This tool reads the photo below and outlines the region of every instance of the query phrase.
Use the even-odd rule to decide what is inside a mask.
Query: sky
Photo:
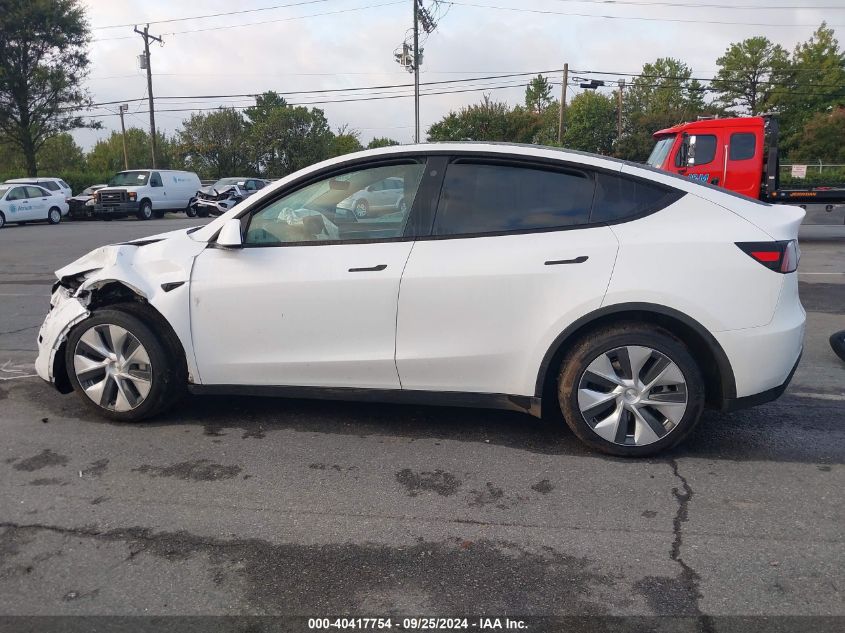
[[[394,60],[394,52],[405,39],[412,24],[413,0],[193,0],[189,2],[169,0],[83,0],[92,29],[91,67],[87,85],[94,103],[130,100],[126,126],[147,129],[146,74],[137,63],[144,44],[131,25],[152,22],[150,32],[162,37],[164,44],[152,43],[151,52],[157,128],[171,136],[191,112],[166,110],[250,105],[254,98],[172,99],[168,96],[251,95],[270,90],[288,92],[413,83],[413,77]],[[644,63],[666,56],[680,58],[692,67],[695,77],[713,77],[717,59],[731,43],[762,34],[791,51],[797,42],[807,40],[823,19],[835,30],[840,43],[845,44],[845,0],[526,0],[456,0],[452,3],[422,1],[438,18],[436,30],[425,37],[421,83],[553,70],[554,92],[559,95],[563,63],[568,63],[572,75],[588,77],[587,70],[612,73],[594,77],[614,81],[625,73],[637,73]],[[414,98],[370,99],[362,101],[320,104],[334,130],[344,125],[358,132],[364,145],[373,137],[387,136],[406,144],[414,140]],[[474,91],[421,97],[421,133],[451,111],[480,100],[485,93],[512,104],[522,103],[527,76],[423,86],[423,93],[485,88]],[[77,130],[73,137],[87,150],[120,126],[115,104],[88,112],[104,125],[102,130]],[[292,104],[347,99],[337,92],[286,97]],[[413,88],[371,90],[377,94],[413,94]],[[179,20],[230,11],[245,11],[237,15]],[[580,91],[569,87],[568,98]]]

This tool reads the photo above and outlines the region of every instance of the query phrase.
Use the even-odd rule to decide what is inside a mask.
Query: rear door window
[[[41,184],[51,191],[57,191],[61,188],[60,187],[56,182],[52,181],[45,181],[45,182]]]
[[[45,191],[39,187],[35,186],[27,186],[26,188],[28,198],[42,198],[48,196],[48,192]]]
[[[463,162],[449,164],[446,172],[434,224],[434,236],[516,232],[555,228],[588,223],[595,184],[591,174],[577,170],[551,170],[535,167]]]
[[[747,160],[754,157],[756,148],[756,138],[754,133],[735,133],[730,136],[729,155],[730,160]]]

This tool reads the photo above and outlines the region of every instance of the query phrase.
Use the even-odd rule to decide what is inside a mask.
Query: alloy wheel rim
[[[57,222],[60,218],[60,216],[59,212],[55,210],[51,210],[50,215],[51,219],[53,222]]]
[[[623,346],[602,353],[592,361],[582,375],[578,387],[578,405],[584,419],[596,434],[614,444],[626,446],[646,446],[662,439],[676,428],[686,412],[688,401],[687,384],[682,371],[667,355],[650,347],[640,346]]]
[[[152,386],[153,370],[148,353],[137,337],[124,328],[113,324],[100,324],[89,328],[80,338],[74,351],[74,369],[76,377],[88,398],[101,407],[110,411],[123,412],[137,408],[146,400]]]
[[[365,217],[367,214],[367,207],[363,203],[360,202],[355,205],[354,214],[359,217]]]

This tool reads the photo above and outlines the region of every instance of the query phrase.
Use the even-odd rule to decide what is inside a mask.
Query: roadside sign
[[[791,170],[791,176],[794,178],[806,178],[807,165],[792,165]]]

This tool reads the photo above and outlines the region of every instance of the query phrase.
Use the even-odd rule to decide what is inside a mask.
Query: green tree
[[[69,133],[65,132],[47,139],[38,152],[37,159],[40,170],[45,174],[58,175],[68,171],[78,172],[84,170],[86,166],[85,156],[82,149]]]
[[[528,110],[534,113],[541,115],[549,106],[553,100],[551,96],[552,87],[549,81],[541,74],[538,75],[532,79],[526,87],[525,98],[525,105]]]
[[[625,91],[623,102],[623,136],[616,145],[616,153],[621,157],[632,160],[642,161],[647,158],[654,143],[652,135],[657,130],[688,120],[694,120],[697,115],[713,110],[706,107],[704,100],[704,88],[692,75],[691,69],[682,61],[670,58],[659,58],[653,63],[645,63],[640,77],[635,78]]]
[[[376,137],[371,140],[367,145],[367,149],[371,149],[392,146],[401,144],[397,141],[387,137]]]
[[[486,94],[481,103],[464,107],[458,112],[452,112],[429,128],[427,134],[429,141],[460,141],[464,140],[517,142],[532,143],[539,129],[538,117],[522,107],[510,108],[507,103],[492,101]]]
[[[122,138],[120,131],[113,131],[108,138],[98,141],[87,156],[87,164],[90,169],[99,173],[115,173],[124,169],[124,162]],[[149,168],[151,161],[149,134],[145,131],[135,127],[126,129],[126,143],[129,169]],[[157,132],[158,167],[165,169],[179,165],[174,159],[174,152],[173,143],[160,132]]]
[[[344,124],[336,132],[332,140],[330,154],[331,158],[354,152],[364,150],[363,146],[360,141],[360,134],[357,130],[351,129],[348,125]]]
[[[178,133],[180,155],[198,172],[205,176],[217,179],[226,176],[246,175],[253,167],[247,159],[247,128],[242,113],[230,108],[221,108],[216,111],[205,113],[193,113]]]
[[[733,43],[717,61],[719,70],[711,86],[718,92],[718,101],[725,109],[731,109],[740,114],[756,115],[767,110],[770,106],[769,100],[775,88],[784,78],[784,73],[789,63],[788,52],[779,45],[774,44],[765,37],[759,36],[746,39],[738,43]]]
[[[288,105],[283,98],[271,92],[258,97],[256,106],[245,111],[250,127],[250,141],[251,153],[262,173],[270,177],[281,177],[329,157],[332,149],[333,134],[322,110],[317,108],[296,107]]]
[[[38,173],[37,154],[48,139],[62,132],[95,124],[85,122],[76,112],[90,104],[91,100],[84,86],[89,64],[87,46],[90,40],[89,28],[82,5],[76,0],[0,0],[0,119],[0,131],[4,140],[22,153],[28,174],[34,176]]]
[[[822,23],[809,40],[796,46],[785,79],[772,96],[772,101],[779,114],[783,150],[787,153],[799,144],[803,128],[815,114],[829,112],[839,105],[845,104],[845,52],[841,49],[832,29]]]
[[[796,147],[790,156],[792,160],[808,162],[822,161],[837,164],[845,164],[845,107],[839,107],[828,113],[817,113],[804,127],[796,142]]]
[[[574,98],[567,108],[566,113],[566,128],[563,138],[563,147],[602,154],[610,154],[612,150],[617,131],[616,126],[616,106],[614,98],[592,91],[585,91]]]

